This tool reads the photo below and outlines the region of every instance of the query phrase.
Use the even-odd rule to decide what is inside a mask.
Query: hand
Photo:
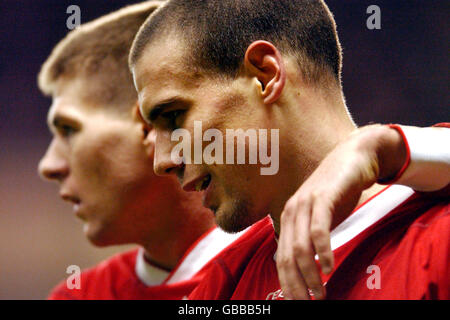
[[[386,180],[395,176],[405,163],[407,158],[406,147],[401,136],[397,131],[386,126],[372,125],[355,130],[347,139],[339,144],[325,158],[313,173],[287,202],[281,216],[279,244],[277,254],[277,265],[280,283],[285,297],[289,299],[309,299],[308,287],[312,292],[315,299],[324,299],[326,294],[320,276],[319,267],[315,261],[315,255],[318,255],[320,266],[324,275],[329,273],[333,270],[334,260],[330,242],[330,230],[349,216],[360,200],[362,192],[381,179]]]

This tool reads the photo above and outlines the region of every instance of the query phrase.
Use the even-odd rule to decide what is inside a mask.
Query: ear
[[[281,54],[275,46],[271,43],[266,41],[259,40],[252,43],[247,49],[244,60],[244,66],[249,74],[256,77],[262,86],[262,95],[265,104],[271,104],[277,101],[281,94],[284,88],[286,80],[286,72]]]

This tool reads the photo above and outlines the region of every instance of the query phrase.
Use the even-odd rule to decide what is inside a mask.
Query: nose
[[[173,160],[171,155],[172,151],[172,143],[168,134],[164,133],[155,133],[156,130],[152,131],[152,135],[155,140],[154,166],[154,170],[157,175],[162,176],[174,174],[178,176],[179,180],[181,177],[184,166],[184,163],[177,163]]]
[[[57,143],[54,139],[47,150],[45,155],[41,160],[38,166],[38,172],[42,179],[54,180],[59,181],[63,180],[68,175],[69,171],[69,167],[66,159],[62,155],[58,148]]]

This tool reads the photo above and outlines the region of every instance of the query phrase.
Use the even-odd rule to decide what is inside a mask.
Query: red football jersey
[[[219,255],[212,262],[213,266],[210,269],[202,282],[192,293],[189,297],[189,300],[225,300],[234,299],[238,300],[265,299],[268,294],[279,289],[280,285],[278,279],[274,256],[277,246],[274,229],[270,217],[267,217],[252,226],[244,235]]]
[[[80,289],[69,289],[66,281],[62,281],[51,293],[47,299],[55,300],[179,300],[187,297],[200,282],[210,266],[210,260],[245,232],[233,235],[227,234],[217,228],[213,228],[197,240],[186,253],[177,266],[172,272],[168,272],[152,265],[145,260],[143,248],[133,250],[116,255],[94,267],[83,271],[80,278]]]
[[[359,207],[331,233],[331,243],[335,258],[335,268],[332,274],[323,278],[326,285],[328,299],[449,299],[450,220],[448,198],[448,192],[431,194],[418,193],[407,187],[394,185],[386,188]],[[202,282],[190,295],[188,299],[244,299],[248,300],[279,299],[283,297],[278,279],[274,257],[277,245],[271,220],[267,218],[256,224],[240,239],[218,256]]]

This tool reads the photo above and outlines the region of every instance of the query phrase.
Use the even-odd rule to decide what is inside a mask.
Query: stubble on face
[[[213,210],[216,216],[216,222],[219,227],[223,230],[229,233],[236,233],[241,231],[245,229],[254,223],[249,215],[249,201],[242,199],[235,199],[237,198],[231,200],[225,208],[220,208]]]

